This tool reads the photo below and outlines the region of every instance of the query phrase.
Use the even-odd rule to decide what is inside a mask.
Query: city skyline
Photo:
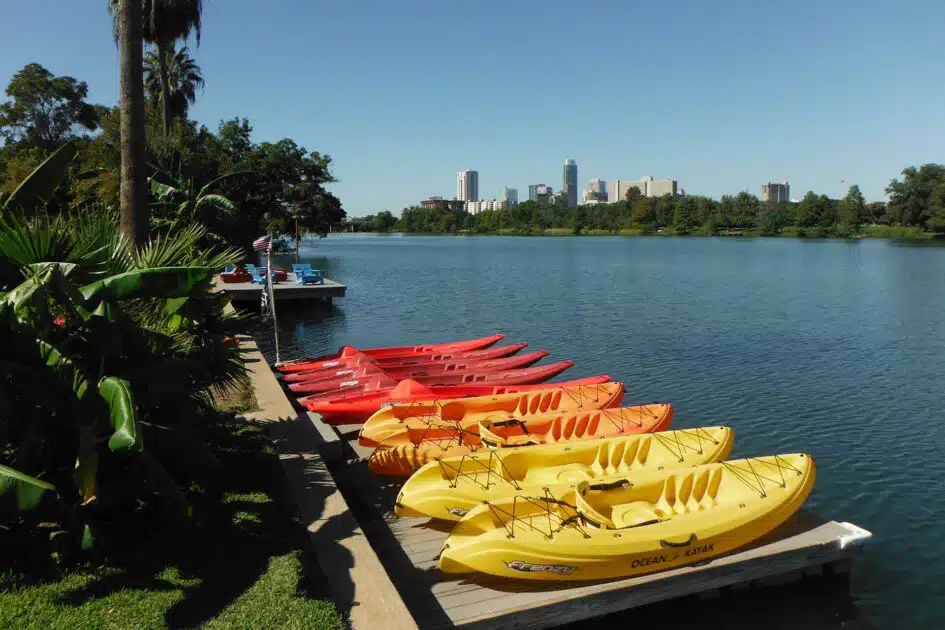
[[[287,1],[284,10],[258,12],[251,3],[205,3],[205,27],[199,47],[190,39],[191,54],[207,75],[208,86],[191,109],[191,118],[214,131],[221,120],[247,117],[256,142],[276,142],[288,136],[308,150],[330,155],[337,182],[329,187],[353,217],[389,208],[396,211],[429,195],[454,196],[454,183],[442,175],[444,164],[481,169],[480,196],[500,197],[504,184],[524,190],[534,182],[559,187],[563,159],[573,155],[583,173],[609,180],[651,175],[678,179],[689,193],[716,197],[745,190],[759,196],[762,182],[790,180],[795,198],[811,190],[839,199],[851,183],[859,185],[868,200],[885,200],[884,188],[908,166],[945,162],[940,140],[945,134],[945,119],[938,114],[945,84],[927,79],[936,73],[932,51],[942,49],[936,25],[945,17],[945,3],[821,3],[787,11],[779,5],[727,0],[708,6],[693,2],[654,6],[650,20],[673,24],[673,35],[644,29],[633,37],[602,37],[590,31],[571,34],[566,46],[550,46],[547,37],[573,5],[550,0],[540,7],[506,4],[500,21],[491,7],[406,2],[376,9],[368,20],[354,5]],[[55,74],[88,82],[88,101],[113,107],[118,101],[117,53],[108,17],[62,0],[8,0],[0,4],[0,22],[44,24],[42,30],[12,29],[0,41],[0,78],[5,82],[27,63],[38,62]],[[645,59],[648,92],[657,97],[641,98],[635,81],[612,81],[607,93],[593,99],[575,99],[563,94],[555,81],[534,81],[534,76],[626,76],[627,59]],[[633,23],[640,12],[625,3],[597,2],[587,10],[607,13],[608,23]],[[447,35],[456,24],[482,34],[477,46],[450,46]],[[502,99],[448,89],[456,80],[456,68],[463,68],[463,85],[481,85]],[[896,90],[871,90],[878,76],[896,76]],[[261,57],[241,42],[261,40],[267,43],[270,55]],[[767,76],[777,76],[785,88],[776,90],[762,87]],[[296,81],[313,66],[319,68],[316,82]],[[246,75],[257,77],[253,91],[245,91]],[[441,53],[430,55],[431,35]],[[332,63],[325,63],[324,50],[333,50]],[[269,57],[284,60],[274,68]]]

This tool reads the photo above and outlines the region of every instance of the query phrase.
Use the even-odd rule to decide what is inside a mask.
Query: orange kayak
[[[389,406],[377,412],[366,421],[359,434],[359,444],[366,446],[377,446],[387,438],[407,430],[421,430],[434,425],[456,426],[467,420],[473,423],[484,417],[521,418],[548,414],[587,411],[619,406],[624,394],[624,383],[609,382],[593,385],[569,386],[564,382],[555,387],[536,391],[507,393],[485,396]]]
[[[407,429],[386,439],[369,457],[369,468],[377,474],[407,476],[431,461],[470,454],[486,448],[498,448],[588,440],[662,431],[668,428],[675,413],[671,404],[652,404],[630,407],[532,416],[528,418],[480,419],[474,424],[447,426],[433,426],[423,429]]]
[[[360,424],[383,407],[404,403],[443,401],[451,399],[498,395],[507,393],[542,390],[583,385],[593,385],[607,382],[611,379],[607,374],[572,381],[523,385],[471,385],[449,386],[427,386],[410,379],[403,380],[395,387],[351,395],[314,395],[301,398],[297,400],[310,411],[320,414],[323,420],[330,424]]]
[[[545,349],[509,357],[489,359],[459,359],[394,367],[382,367],[371,360],[359,366],[347,368],[330,368],[287,374],[284,378],[285,382],[302,383],[340,377],[355,378],[374,374],[381,375],[385,374],[398,380],[428,376],[442,372],[483,371],[497,371],[521,368],[535,364],[549,354]],[[291,386],[292,391],[307,391]]]
[[[337,353],[282,363],[275,367],[279,372],[295,372],[325,367],[318,364],[354,355],[359,352],[369,355],[377,359],[404,357],[415,355],[470,351],[490,347],[505,337],[503,333],[472,340],[435,344],[393,347],[384,347],[359,350],[351,346],[343,346]]]

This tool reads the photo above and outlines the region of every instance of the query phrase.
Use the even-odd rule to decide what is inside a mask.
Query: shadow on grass
[[[213,437],[213,446],[223,466],[223,496],[198,531],[184,532],[155,527],[156,535],[136,549],[113,555],[91,581],[83,587],[61,594],[58,604],[77,606],[128,589],[147,591],[181,591],[183,596],[164,611],[164,620],[168,627],[178,628],[198,626],[216,617],[264,577],[274,558],[294,553],[301,568],[296,596],[313,599],[327,599],[328,592],[309,544],[305,527],[295,512],[280,464],[265,430],[248,423],[232,421],[220,427]],[[261,592],[258,606],[278,605]]]

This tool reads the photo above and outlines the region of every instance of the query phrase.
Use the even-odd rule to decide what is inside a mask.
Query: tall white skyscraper
[[[478,182],[478,171],[467,170],[457,173],[457,199],[464,201],[479,201]]]

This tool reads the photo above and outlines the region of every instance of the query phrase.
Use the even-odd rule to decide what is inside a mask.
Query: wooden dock
[[[330,304],[335,297],[345,297],[346,286],[325,277],[324,284],[316,284],[300,285],[295,282],[295,276],[294,272],[287,272],[287,280],[278,282],[273,285],[273,292],[277,305],[286,302],[323,301]],[[220,280],[219,276],[215,276],[213,281],[215,289],[225,292],[230,296],[234,304],[252,302],[259,304],[261,300],[261,294],[264,285],[255,284],[251,282],[233,283],[225,283]]]
[[[332,428],[322,423],[314,413],[309,415],[326,442],[321,448],[337,483],[391,579],[420,628],[551,628],[665,600],[748,584],[791,581],[805,574],[827,571],[845,572],[865,541],[871,537],[871,533],[850,523],[825,520],[804,509],[771,534],[746,548],[703,564],[623,580],[593,583],[545,583],[494,577],[480,574],[448,575],[438,572],[435,560],[454,523],[425,518],[398,518],[392,514],[393,503],[403,479],[377,477],[368,470],[364,458],[369,451],[356,445],[357,426]]]

